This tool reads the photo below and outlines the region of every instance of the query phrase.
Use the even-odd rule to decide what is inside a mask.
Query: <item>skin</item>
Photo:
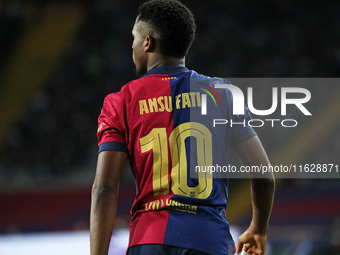
[[[92,189],[92,195],[90,219],[90,245],[91,255],[107,255],[108,253],[110,241],[114,226],[116,216],[119,185],[119,180],[126,161],[128,156],[127,153],[119,151],[103,151],[98,156],[97,167],[96,174]]]
[[[132,44],[133,56],[132,56],[134,64],[135,64],[137,73],[143,76],[148,70],[162,66],[185,66],[185,57],[181,58],[176,58],[163,55],[159,53],[158,41],[160,36],[149,24],[143,21],[139,21],[137,16],[136,21],[132,30],[132,34],[134,39]]]
[[[92,194],[90,224],[90,237],[91,255],[107,255],[116,216],[119,185],[119,180],[123,169],[128,157],[127,153],[119,151],[103,151],[98,156],[96,172],[95,178],[92,189]],[[252,210],[253,208],[252,220],[248,229],[240,236],[237,248],[237,253],[241,252],[242,248],[253,255],[263,255],[266,249],[266,245],[268,222],[273,202],[274,186],[274,179],[271,174],[262,179],[252,178],[251,181]],[[158,42],[159,36],[150,25],[142,21],[139,21],[137,16],[132,32],[134,38],[132,46],[133,52],[133,59],[137,72],[142,75],[151,69],[162,66],[185,66],[185,57],[181,58],[176,58],[165,56],[159,53]],[[258,137],[255,136],[236,146],[235,152],[245,165],[269,165],[270,163],[266,154]]]
[[[236,253],[240,253],[243,250],[253,255],[261,255],[265,254],[267,236],[268,224],[273,202],[275,186],[275,181],[272,173],[269,173],[261,178],[251,178],[251,189],[252,211],[252,220],[248,228],[239,238]],[[270,163],[266,153],[258,137],[256,135],[242,143],[238,144],[234,150],[236,154],[245,165],[253,166],[270,165]]]

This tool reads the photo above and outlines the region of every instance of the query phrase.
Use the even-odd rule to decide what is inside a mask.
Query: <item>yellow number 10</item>
[[[172,166],[171,173],[171,189],[174,194],[197,198],[203,199],[207,198],[211,194],[213,186],[213,180],[211,172],[198,172],[198,185],[194,187],[188,186],[188,177],[187,160],[185,143],[185,139],[189,137],[193,137],[196,139],[197,151],[197,166],[212,166],[212,144],[211,133],[208,128],[201,124],[196,122],[188,122],[179,125],[171,132],[169,139],[170,150]],[[144,153],[150,150],[153,150],[153,185],[154,195],[170,194],[169,182],[168,145],[168,140],[165,128],[154,128],[148,135],[140,139],[141,152]]]

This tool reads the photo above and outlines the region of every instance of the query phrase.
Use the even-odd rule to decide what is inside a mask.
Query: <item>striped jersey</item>
[[[131,209],[132,219],[130,223],[129,247],[144,244],[164,244],[198,250],[213,255],[234,254],[234,243],[230,234],[226,213],[228,198],[227,178],[215,178],[214,174],[206,170],[211,166],[227,166],[229,162],[229,152],[233,146],[248,139],[256,134],[250,126],[241,124],[250,120],[250,115],[246,106],[244,115],[233,115],[233,95],[228,89],[222,88],[214,89],[213,85],[229,83],[226,79],[208,77],[197,73],[182,66],[165,66],[149,70],[146,75],[125,85],[119,92],[110,94],[105,98],[103,107],[98,120],[98,135],[99,152],[107,150],[115,150],[127,152],[137,187],[137,193]],[[216,119],[237,123],[233,125],[214,125]],[[204,105],[206,113],[202,110]]]

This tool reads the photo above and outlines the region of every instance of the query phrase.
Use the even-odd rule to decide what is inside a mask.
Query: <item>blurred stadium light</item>
[[[31,255],[61,255],[59,254],[68,255],[80,254],[85,255],[90,254],[89,249],[89,235],[88,231],[75,231],[71,232],[46,233],[28,234],[0,235],[0,255],[16,255],[20,254]],[[109,251],[109,255],[125,255],[128,243],[128,229],[119,229],[114,232],[111,241]],[[235,238],[240,234],[239,229],[231,227],[231,235]]]

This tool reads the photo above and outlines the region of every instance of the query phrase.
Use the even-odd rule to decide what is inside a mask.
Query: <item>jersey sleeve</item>
[[[118,92],[113,94],[109,94],[104,100],[103,109],[102,107],[101,113],[98,119],[98,127],[97,134],[98,140],[99,152],[110,150],[111,151],[121,151],[128,152],[125,140],[125,133],[126,128],[124,123],[123,112],[124,108],[122,102],[122,98],[120,98]]]
[[[232,128],[231,143],[231,147],[233,147],[238,144],[256,135],[256,133],[254,130],[248,123],[251,119],[251,116],[247,106],[245,104],[244,109],[244,115],[233,115],[232,120]]]

